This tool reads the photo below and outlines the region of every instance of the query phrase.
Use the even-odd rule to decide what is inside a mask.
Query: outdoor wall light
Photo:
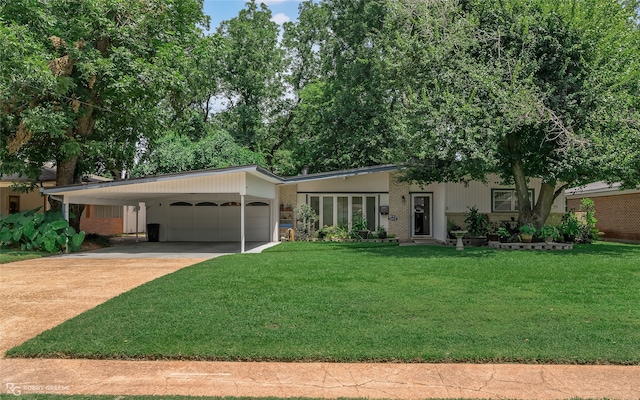
[[[402,203],[405,203],[406,201],[404,194],[402,197]]]

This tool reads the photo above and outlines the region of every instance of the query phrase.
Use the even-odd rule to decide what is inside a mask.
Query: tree
[[[584,2],[560,2],[541,0],[513,0],[496,2],[443,0],[439,1],[406,0],[390,3],[395,18],[389,23],[399,34],[388,42],[390,68],[395,68],[398,86],[403,92],[405,130],[396,157],[406,165],[406,179],[422,182],[484,180],[488,173],[499,173],[505,182],[515,184],[519,207],[519,223],[541,227],[549,215],[553,201],[565,188],[598,180],[637,179],[640,126],[639,87],[640,75],[640,39],[635,11],[614,0],[595,0]],[[535,203],[529,201],[527,186],[530,178],[541,178],[542,186]]]
[[[209,125],[205,125],[204,133],[197,135],[197,140],[187,134],[180,133],[189,130],[179,128],[165,135],[159,139],[151,150],[144,154],[139,163],[132,169],[131,176],[138,177],[204,169],[253,164],[265,165],[264,158],[259,154],[253,152],[235,143],[231,135],[223,131],[214,131]]]
[[[315,18],[302,18],[300,22],[321,21],[324,31],[317,29],[313,31],[317,37],[313,45],[306,50],[306,54],[318,54],[320,63],[319,75],[313,79],[307,79],[305,85],[299,88],[298,96],[301,101],[294,122],[300,131],[294,154],[314,171],[324,171],[339,168],[349,168],[380,164],[389,162],[395,136],[394,119],[394,109],[397,97],[390,87],[381,40],[394,33],[386,30],[387,4],[381,0],[327,0],[315,9],[302,10],[308,14],[312,12],[316,13]],[[307,34],[311,31],[303,27],[296,30]]]
[[[269,137],[267,128],[277,112],[284,93],[283,72],[284,65],[283,61],[284,53],[278,44],[279,26],[271,20],[271,12],[265,4],[256,5],[255,0],[250,0],[238,16],[222,23],[217,31],[223,47],[221,58],[220,89],[227,102],[227,109],[218,116],[223,126],[231,133],[238,143],[256,152],[268,152]]]
[[[8,51],[21,57],[14,62],[8,74],[2,74],[2,88],[9,87],[14,90],[10,96],[3,95],[0,120],[2,147],[10,146],[3,154],[2,173],[27,172],[36,180],[36,168],[24,169],[25,160],[32,166],[55,160],[57,167],[56,185],[64,185],[79,182],[83,174],[94,170],[97,162],[107,169],[120,170],[131,166],[139,140],[155,136],[158,112],[162,99],[167,97],[166,85],[177,77],[159,63],[164,49],[175,48],[175,44],[192,43],[194,38],[202,35],[196,24],[206,24],[207,20],[202,13],[202,0],[136,0],[127,2],[119,0],[13,0],[0,4],[0,27],[2,34],[12,39]],[[74,210],[78,218],[71,224],[78,227],[82,206]],[[19,65],[31,66],[20,72]],[[16,38],[24,39],[23,43],[16,42]]]

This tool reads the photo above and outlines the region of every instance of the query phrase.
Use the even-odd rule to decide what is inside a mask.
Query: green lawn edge
[[[44,257],[48,256],[49,254],[42,252],[31,252],[18,250],[11,248],[0,248],[0,264],[4,264],[19,261]]]
[[[427,246],[378,246],[374,243],[284,243],[260,254],[226,256],[189,267],[125,293],[7,352],[7,357],[31,357],[142,360],[196,360],[221,361],[479,363],[588,364],[640,365],[640,314],[634,304],[640,303],[640,246],[605,243],[577,247],[571,252],[517,252],[478,248],[457,252],[449,247]],[[450,325],[445,315],[432,324],[421,315],[432,307],[439,307],[436,313],[459,312],[470,320]],[[418,289],[426,284],[441,301],[423,305],[431,299]],[[409,328],[412,317],[428,332],[428,336]],[[401,346],[386,348],[380,343],[397,336]],[[337,331],[343,327],[360,330],[349,336]],[[144,318],[156,321],[142,329],[136,330]],[[345,319],[323,320],[341,312],[347,314]],[[421,340],[434,338],[435,346],[427,347]],[[516,301],[512,308],[500,307],[507,300]],[[336,348],[332,335],[343,341]],[[192,322],[204,320],[203,330]],[[391,313],[404,315],[386,315],[384,307],[390,307]],[[285,350],[290,345],[301,345],[294,351]],[[313,292],[320,286],[325,297]],[[519,316],[524,322],[515,321],[509,314]],[[494,333],[491,324],[504,330]],[[311,333],[299,328],[307,324]],[[381,318],[398,330],[390,329]],[[545,329],[556,329],[552,336]],[[188,331],[174,327],[189,326]],[[413,295],[422,299],[413,303]],[[479,303],[470,309],[467,303]],[[488,329],[483,319],[490,319]],[[319,309],[315,303],[325,301]],[[446,333],[437,332],[441,325]],[[253,315],[259,309],[264,314]]]

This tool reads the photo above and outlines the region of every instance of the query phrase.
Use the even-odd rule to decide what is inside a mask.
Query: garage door
[[[170,204],[169,212],[168,241],[240,241],[241,237],[240,221],[241,217],[241,208],[239,202],[226,202],[219,204],[212,202],[198,202],[178,201]],[[250,202],[245,208],[245,241],[269,241],[270,235],[269,223],[270,219],[269,204],[264,202]]]

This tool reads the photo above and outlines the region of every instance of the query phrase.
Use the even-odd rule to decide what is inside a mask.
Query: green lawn
[[[42,257],[46,255],[46,253],[38,252],[28,252],[7,248],[2,247],[0,250],[0,264],[8,263],[18,261]]]
[[[263,253],[225,256],[177,271],[117,297],[7,352],[10,357],[59,357],[220,360],[314,360],[339,361],[606,363],[640,365],[640,246],[605,243],[579,247],[569,252],[530,252],[467,248],[463,253],[451,247],[321,243],[284,243]]]

